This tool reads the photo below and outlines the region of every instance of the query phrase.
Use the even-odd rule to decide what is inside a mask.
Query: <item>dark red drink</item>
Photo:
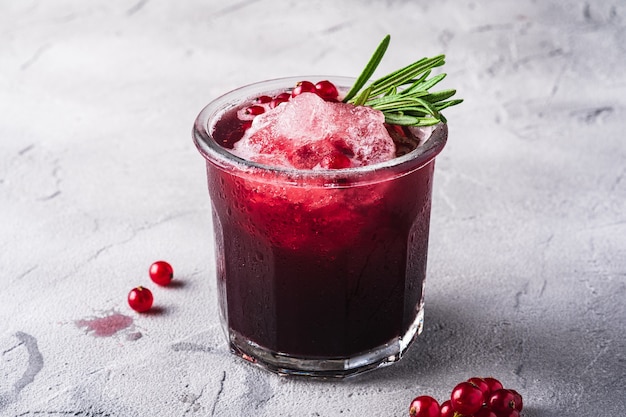
[[[294,84],[288,79],[253,85],[220,98],[204,109],[196,122],[194,133],[197,146],[206,159],[216,241],[217,277],[222,320],[233,351],[276,372],[324,376],[347,376],[397,360],[422,328],[422,290],[425,277],[434,157],[443,148],[447,135],[445,125],[437,126],[427,141],[416,150],[387,162],[360,168],[316,171],[268,167],[235,157],[227,150],[243,131],[243,125],[233,115],[242,103],[254,95]]]

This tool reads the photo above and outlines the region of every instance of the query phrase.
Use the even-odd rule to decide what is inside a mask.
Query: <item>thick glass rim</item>
[[[195,145],[207,161],[222,169],[235,171],[239,175],[253,175],[261,178],[271,174],[272,182],[281,181],[294,185],[300,184],[321,183],[325,186],[337,187],[348,182],[352,186],[359,183],[377,182],[409,174],[427,164],[439,154],[445,145],[448,132],[447,125],[442,123],[435,126],[428,140],[413,151],[391,160],[366,166],[340,169],[327,169],[313,170],[295,169],[271,166],[240,158],[217,143],[212,136],[213,125],[226,111],[238,105],[244,100],[251,99],[259,95],[292,87],[299,81],[306,80],[314,82],[327,79],[339,86],[348,87],[354,83],[354,78],[335,76],[299,76],[279,78],[257,82],[235,89],[216,98],[203,108],[195,120],[192,133]]]

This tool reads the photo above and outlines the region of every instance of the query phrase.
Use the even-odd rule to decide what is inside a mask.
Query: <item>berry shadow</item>
[[[422,377],[428,377],[449,372],[450,365],[457,361],[460,356],[464,355],[463,351],[469,340],[478,336],[477,330],[472,328],[471,323],[456,315],[454,310],[435,305],[431,302],[425,306],[425,315],[423,331],[416,339],[404,355],[401,360],[388,367],[372,371],[350,379],[350,381],[359,384],[363,383],[368,384],[381,381],[395,381],[410,380],[415,381]]]
[[[468,314],[467,311],[475,308],[459,308],[453,304],[429,300],[425,306],[424,330],[416,339],[401,360],[391,366],[370,372],[351,380],[358,384],[367,384],[387,381],[397,383],[453,386],[457,383],[458,375],[462,375],[466,378],[473,376],[493,376],[497,378],[513,373],[513,379],[519,371],[516,361],[520,342],[518,338],[523,331],[517,328],[515,323],[508,322],[500,318],[490,316],[488,312],[484,313]]]
[[[515,389],[524,396],[524,417],[555,417],[563,415],[597,415],[589,413],[605,393],[613,389],[624,369],[623,352],[624,342],[608,336],[621,332],[616,325],[611,326],[603,322],[586,322],[582,330],[579,317],[554,314],[532,315],[511,309],[504,317],[500,311],[491,311],[480,303],[460,306],[451,301],[439,299],[426,302],[424,329],[400,361],[388,367],[370,372],[347,381],[356,388],[385,385],[404,387],[411,393],[428,391],[438,398],[445,398],[457,383],[473,376],[492,376],[500,380],[506,388]],[[615,409],[626,409],[626,401],[621,398],[611,405]],[[572,413],[574,404],[577,413]]]
[[[183,288],[188,284],[184,281],[178,280],[173,280],[165,287],[167,288],[178,289]]]
[[[167,314],[168,310],[167,308],[162,306],[157,305],[153,305],[147,312],[140,313],[143,315],[148,316],[161,316]]]

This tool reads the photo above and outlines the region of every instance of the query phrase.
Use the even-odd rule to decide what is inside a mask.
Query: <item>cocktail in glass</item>
[[[259,95],[283,91],[294,85],[301,77],[262,82],[235,90],[215,100],[202,110],[195,122],[193,133],[196,145],[206,160],[209,193],[211,197],[215,238],[217,282],[221,321],[232,351],[245,359],[278,373],[330,377],[344,377],[396,362],[423,328],[423,290],[426,268],[434,159],[444,146],[447,138],[447,126],[440,124],[429,130],[429,137],[414,150],[386,162],[356,168],[309,170],[274,167],[238,158],[228,149],[242,134],[244,127],[232,114]],[[350,86],[352,79],[330,78],[338,86]]]

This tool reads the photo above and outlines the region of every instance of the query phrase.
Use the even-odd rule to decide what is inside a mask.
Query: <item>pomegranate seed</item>
[[[327,80],[323,80],[315,84],[316,93],[325,100],[336,100],[338,96],[338,91],[334,84]]]
[[[314,84],[308,81],[301,81],[296,84],[296,85],[291,94],[292,97],[295,97],[303,93],[307,92],[316,93],[316,88]]]
[[[255,100],[255,102],[259,104],[263,104],[268,103],[272,101],[272,98],[266,95],[264,95],[257,97]]]
[[[252,105],[245,110],[245,113],[249,115],[253,115],[255,116],[264,113],[265,111],[264,107],[255,105]]]
[[[289,100],[291,96],[289,93],[282,93],[278,95],[270,102],[270,108],[272,108],[272,109],[276,107],[280,104],[289,101]]]

